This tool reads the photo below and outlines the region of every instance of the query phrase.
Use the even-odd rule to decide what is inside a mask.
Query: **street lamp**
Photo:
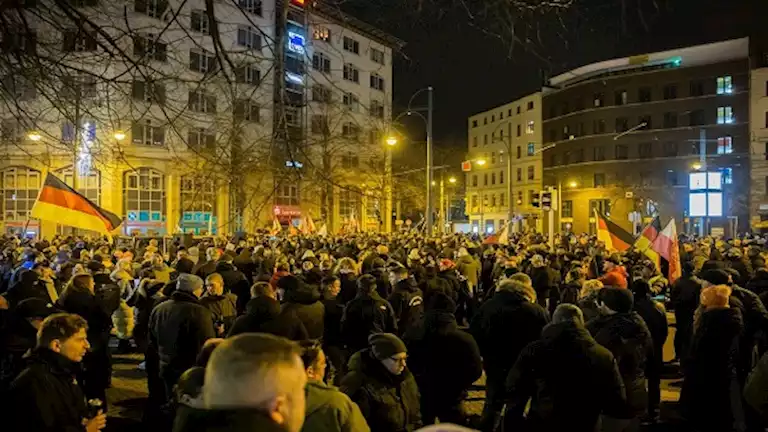
[[[700,162],[696,162],[691,165],[691,166],[693,170],[700,170],[702,168],[702,164]]]
[[[32,131],[28,133],[27,138],[32,141],[36,141],[35,142],[42,140],[42,136],[36,131]]]
[[[126,134],[124,132],[120,131],[116,131],[113,136],[117,141],[121,141],[126,138]]]
[[[484,159],[479,159],[475,162],[480,166],[482,166],[486,164],[488,162]]]
[[[455,184],[457,181],[458,180],[454,177],[450,177],[449,180],[450,183]]]
[[[578,184],[576,181],[571,181],[569,184],[569,187],[574,188],[575,188],[579,185]]]
[[[392,136],[389,137],[385,139],[387,140],[385,141],[388,146],[394,146],[398,143],[398,139],[396,137]]]

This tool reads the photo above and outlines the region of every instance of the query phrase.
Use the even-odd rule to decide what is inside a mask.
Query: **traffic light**
[[[540,206],[540,198],[541,192],[539,192],[539,193],[533,196],[532,199],[531,205],[534,207],[539,208]]]
[[[543,191],[541,194],[541,207],[544,211],[548,211],[551,210],[552,206],[552,194],[551,190],[546,190],[548,191]]]

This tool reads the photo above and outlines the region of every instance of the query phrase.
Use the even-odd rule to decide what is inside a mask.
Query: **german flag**
[[[38,219],[54,221],[61,224],[74,227],[98,232],[109,235],[113,231],[119,227],[122,221],[118,216],[102,209],[74,190],[52,174],[48,173],[43,186],[31,211],[31,216]]]
[[[595,209],[595,219],[597,230],[597,237],[599,241],[603,241],[608,249],[623,252],[629,249],[634,244],[634,238],[631,234],[612,222],[600,212]]]
[[[659,217],[657,215],[643,230],[635,242],[634,245],[636,249],[644,254],[653,261],[659,271],[660,269],[660,258],[658,253],[652,246],[653,243],[659,235],[662,230]]]

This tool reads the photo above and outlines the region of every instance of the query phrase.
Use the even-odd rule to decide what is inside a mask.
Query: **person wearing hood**
[[[306,341],[302,344],[302,353],[301,357],[307,374],[306,397],[306,412],[302,431],[311,432],[364,432],[371,431],[357,404],[353,402],[348,396],[335,387],[329,385],[324,382],[327,363],[327,357],[318,343],[314,341]]]
[[[150,315],[149,330],[149,349],[156,352],[159,360],[159,375],[165,386],[164,401],[169,400],[174,386],[180,375],[189,368],[195,365],[196,357],[206,340],[215,337],[214,328],[211,312],[200,303],[199,299],[203,293],[204,285],[200,278],[189,274],[183,274],[178,277],[176,291],[171,294],[170,299],[156,306]]]
[[[409,277],[408,270],[404,266],[390,267],[389,277],[393,288],[393,292],[387,300],[391,305],[397,320],[397,327],[401,337],[411,338],[423,328],[424,302],[423,295],[413,278]]]
[[[684,415],[697,431],[707,432],[738,431],[745,430],[744,416],[740,388],[738,380],[738,364],[739,336],[745,327],[740,310],[729,305],[731,290],[727,285],[715,285],[703,288],[700,295],[701,308],[696,317],[690,351],[690,355],[683,370],[685,379],[681,390],[680,401]]]
[[[648,395],[646,388],[646,368],[649,360],[653,359],[653,342],[650,332],[642,318],[633,310],[634,298],[632,292],[625,288],[605,287],[598,294],[598,304],[602,315],[586,323],[587,329],[598,343],[609,350],[616,359],[626,392],[626,402],[622,409],[603,418],[603,430],[624,430],[639,427],[640,417],[647,411]]]
[[[48,302],[55,302],[57,294],[55,289],[51,293],[48,286],[45,282],[40,280],[39,274],[30,268],[29,270],[24,270],[18,277],[17,281],[3,296],[12,308],[22,301],[29,298],[36,298]]]
[[[250,284],[244,273],[234,266],[233,262],[234,257],[227,253],[222,255],[220,260],[217,264],[214,272],[220,274],[223,280],[225,292],[231,293],[238,297],[236,303],[238,315],[243,313],[247,303],[250,299]]]
[[[391,305],[379,296],[376,290],[376,279],[370,275],[364,275],[357,279],[357,296],[346,305],[341,323],[341,331],[343,339],[351,353],[367,348],[369,335],[376,333],[397,333],[396,317]]]
[[[324,331],[324,321],[325,307],[320,300],[321,296],[317,287],[305,283],[297,277],[292,275],[286,275],[278,281],[278,287],[284,291],[284,303],[282,307],[283,311],[295,313],[303,323],[309,334],[309,338],[318,340],[322,338]]]
[[[695,275],[695,269],[693,264],[689,262],[685,262],[682,266],[682,277],[675,281],[670,290],[670,304],[674,310],[676,327],[674,340],[675,356],[683,365],[686,360],[688,352],[693,335],[693,324],[695,312],[698,308],[700,300],[699,299],[703,281]]]
[[[599,422],[600,415],[618,415],[625,399],[624,385],[615,358],[610,351],[596,342],[586,329],[582,312],[576,305],[562,304],[556,308],[551,324],[543,328],[541,339],[527,345],[507,377],[507,405],[504,430],[537,432],[564,431],[594,432]],[[530,401],[530,407],[525,417],[525,409]]]
[[[466,424],[466,419],[462,404],[465,395],[471,385],[481,376],[483,371],[479,348],[472,335],[458,328],[455,315],[456,305],[450,297],[439,292],[428,299],[426,306],[424,329],[423,336],[409,343],[410,367],[421,390],[421,408],[423,423],[428,424],[434,423],[437,417],[441,423]]]
[[[211,311],[214,324],[216,330],[220,336],[226,335],[237,317],[237,311],[236,306],[237,298],[234,294],[225,292],[223,277],[217,273],[213,273],[206,278],[205,282],[206,292],[200,300],[200,303]]]
[[[534,289],[536,293],[538,304],[547,309],[547,300],[550,299],[550,292],[553,290],[558,290],[559,276],[556,271],[550,268],[542,255],[536,254],[531,258],[530,263],[531,264],[530,275]],[[559,295],[555,297],[559,298]]]
[[[621,263],[619,255],[613,254],[603,261],[603,268],[604,274],[598,278],[606,287],[626,288],[628,287],[628,283],[627,279],[628,275],[625,268]]]
[[[470,332],[477,342],[482,355],[486,377],[486,398],[480,430],[485,432],[493,430],[504,402],[505,381],[520,353],[527,344],[538,339],[544,326],[550,321],[547,311],[536,302],[536,293],[532,286],[530,278],[526,274],[518,273],[507,279],[503,279],[498,285],[497,292],[488,300],[484,302],[470,324]]]
[[[457,253],[456,270],[466,279],[468,286],[470,292],[474,293],[479,283],[480,271],[480,264],[476,258],[469,253],[465,247],[460,247]]]
[[[227,336],[231,337],[243,333],[267,333],[297,341],[308,339],[308,333],[303,323],[293,310],[282,311],[275,291],[269,283],[263,282],[257,282],[251,289],[251,299],[247,304],[245,314],[237,318]]]
[[[405,343],[395,335],[390,333],[379,333],[368,336],[369,347],[354,354],[349,361],[349,372],[342,380],[341,391],[348,395],[359,407],[372,432],[413,432],[422,425],[421,417],[419,392],[416,381],[407,367],[407,349]]]
[[[9,313],[0,333],[0,373],[0,402],[4,407],[6,393],[11,383],[25,367],[24,356],[36,346],[36,335],[44,319],[57,311],[53,305],[37,298],[30,298],[20,302],[14,310]]]
[[[328,360],[335,370],[335,374],[328,378],[335,384],[339,381],[345,372],[346,366],[347,356],[344,349],[344,343],[341,332],[341,322],[344,311],[344,305],[338,301],[338,296],[341,288],[339,279],[333,276],[328,276],[323,280],[322,287],[322,301],[325,307],[324,321],[323,350]]]
[[[243,247],[239,254],[234,259],[233,264],[244,274],[249,285],[252,283],[255,270],[255,265],[251,249],[247,247]]]

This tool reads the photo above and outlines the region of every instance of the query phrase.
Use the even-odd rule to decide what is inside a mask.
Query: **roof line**
[[[388,46],[393,49],[400,50],[406,45],[406,42],[386,32],[351,15],[342,11],[338,8],[329,6],[318,1],[313,2],[311,11],[327,18],[333,20],[342,25],[351,27],[355,30],[365,34],[383,44]]]

